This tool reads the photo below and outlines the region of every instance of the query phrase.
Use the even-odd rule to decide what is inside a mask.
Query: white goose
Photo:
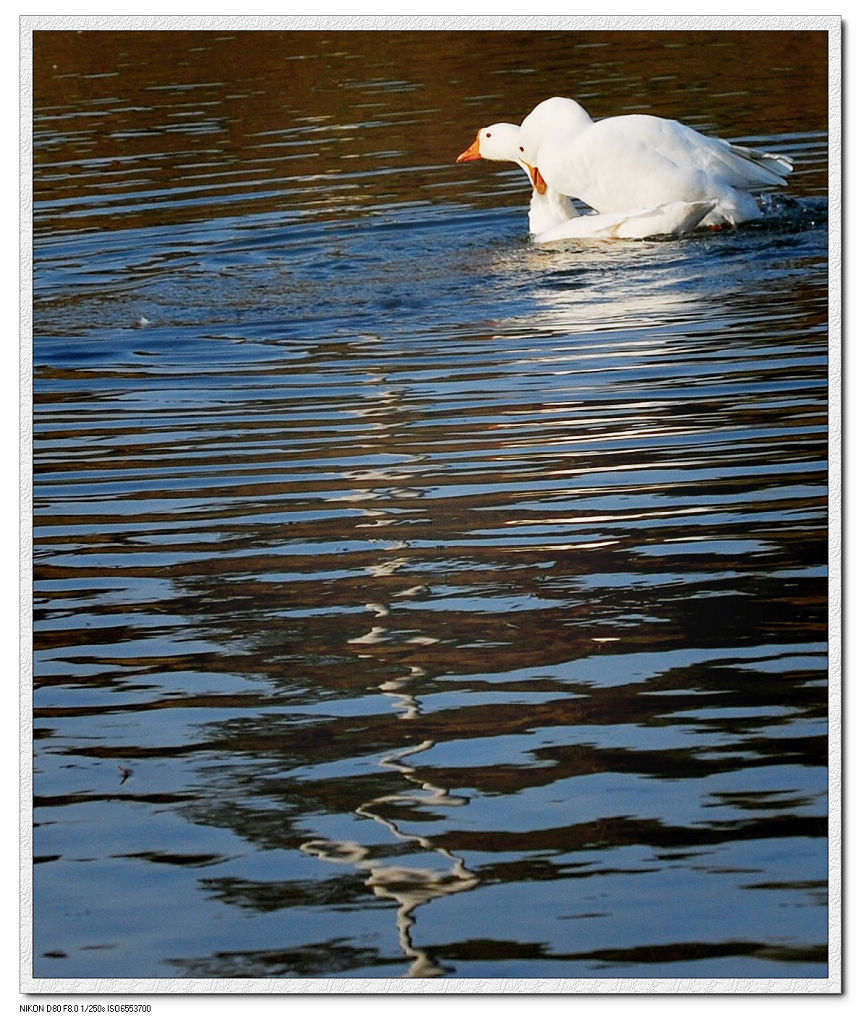
[[[679,202],[714,202],[714,209],[703,222],[710,225],[735,224],[760,217],[762,212],[752,191],[787,183],[784,176],[792,171],[792,161],[785,156],[762,152],[704,135],[676,121],[643,114],[622,115],[595,122],[575,100],[555,96],[538,104],[522,123],[520,131],[520,159],[527,165],[534,188],[539,192],[548,186],[566,195],[573,196],[602,213],[638,207],[654,207]]]
[[[712,209],[715,201],[674,202],[655,207],[644,207],[603,214],[580,216],[570,199],[542,181],[541,188],[533,187],[529,213],[529,229],[537,243],[575,239],[639,239],[660,235],[676,235],[692,231]],[[457,157],[457,163],[480,159],[518,163],[532,181],[532,170],[526,163],[520,150],[520,127],[510,123],[498,123],[478,130],[474,142]]]
[[[520,127],[511,123],[498,123],[480,129],[471,145],[457,157],[457,163],[481,159],[492,161],[517,163],[524,171],[531,182],[531,173],[520,152]],[[537,236],[574,218],[579,218],[578,212],[569,198],[552,188],[546,188],[540,191],[533,188],[529,212],[529,232]]]

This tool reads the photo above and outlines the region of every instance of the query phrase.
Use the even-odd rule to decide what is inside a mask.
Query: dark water
[[[828,975],[827,751],[827,252],[825,40],[824,33],[449,33],[41,33],[34,40],[34,770],[33,971],[35,978],[822,978]],[[595,116],[646,109],[795,157],[797,171],[762,223],[681,240],[533,248],[526,233],[526,179],[513,167],[453,164],[480,124],[517,119],[552,92],[578,96]]]

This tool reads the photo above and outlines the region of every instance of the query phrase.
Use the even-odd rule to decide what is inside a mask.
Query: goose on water
[[[471,145],[457,157],[457,163],[481,159],[500,162],[514,162],[522,168],[531,182],[531,173],[520,152],[520,127],[511,123],[498,123],[480,129]],[[559,193],[554,188],[546,188],[541,191],[533,188],[529,212],[529,229],[531,234],[537,236],[548,230],[579,216],[576,208],[568,197]]]
[[[713,202],[713,208],[703,221],[709,226],[733,225],[762,216],[754,191],[787,184],[785,176],[792,171],[792,161],[786,156],[763,152],[707,136],[679,122],[651,115],[631,114],[594,121],[578,102],[568,98],[553,97],[538,104],[520,125],[519,159],[527,168],[536,192],[549,187],[566,196],[575,197],[602,214],[640,207],[652,208],[678,202]]]
[[[573,239],[639,239],[659,235],[676,235],[692,231],[714,207],[714,201],[672,202],[662,205],[580,216],[568,197],[543,182],[541,188],[533,187],[529,213],[529,229],[537,243]],[[532,170],[526,163],[520,150],[520,127],[510,123],[498,123],[479,130],[473,143],[457,157],[457,163],[480,159],[518,163],[532,182]]]

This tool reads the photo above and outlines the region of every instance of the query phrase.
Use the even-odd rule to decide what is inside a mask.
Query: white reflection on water
[[[366,847],[353,839],[313,840],[301,844],[302,851],[332,863],[346,863],[368,873],[364,884],[379,898],[397,904],[395,923],[398,944],[409,963],[406,978],[434,977],[447,973],[423,950],[414,944],[411,933],[418,909],[432,900],[468,890],[478,885],[478,878],[468,869],[463,858],[419,834],[406,832],[394,820],[388,808],[411,807],[460,807],[468,803],[467,798],[454,796],[446,789],[421,779],[407,758],[434,748],[434,741],[426,740],[406,749],[380,758],[379,767],[399,772],[405,785],[403,790],[361,802],[354,813],[378,823],[396,839],[444,861],[444,867],[422,867],[374,858]],[[379,690],[392,698],[394,711],[401,720],[419,720],[422,706],[412,689],[427,675],[425,670],[415,665],[399,666],[397,673],[379,685]],[[345,471],[342,475],[350,480],[373,481],[381,486],[353,493],[352,500],[373,502],[398,497],[423,495],[422,489],[391,486],[392,481],[407,479],[409,474],[384,468]],[[379,623],[368,631],[346,642],[357,647],[380,648],[376,654],[360,653],[359,658],[375,658],[386,664],[386,645],[399,642],[424,646],[439,643],[439,638],[417,631],[396,632]],[[388,557],[390,552],[409,547],[405,542],[385,541],[386,557],[363,568],[374,579],[392,577],[410,561],[405,557]],[[391,610],[387,603],[372,600],[364,606],[378,621],[390,618]],[[373,521],[357,525],[385,527],[395,521],[370,510],[363,510]],[[396,597],[420,597],[428,588],[418,585],[397,590]]]
[[[469,802],[466,798],[452,796],[449,791],[421,779],[405,758],[433,749],[433,741],[424,741],[406,750],[381,758],[378,763],[382,767],[396,770],[413,790],[374,798],[357,806],[355,814],[376,822],[391,833],[400,843],[406,843],[441,860],[444,865],[426,867],[406,866],[393,860],[388,862],[373,858],[367,847],[353,840],[310,840],[300,846],[301,851],[330,863],[348,864],[368,874],[364,884],[380,899],[394,902],[397,906],[395,924],[398,944],[409,964],[405,977],[414,978],[434,977],[446,973],[427,952],[414,944],[411,933],[418,909],[432,900],[470,890],[478,884],[478,877],[469,870],[463,858],[423,836],[403,831],[387,812],[387,807],[460,807]],[[420,669],[413,669],[408,675],[385,684],[380,688],[387,692],[423,674]],[[399,717],[415,717],[408,713]]]

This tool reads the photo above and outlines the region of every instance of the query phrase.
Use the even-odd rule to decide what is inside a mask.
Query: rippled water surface
[[[827,976],[827,348],[826,39],[823,33],[633,33],[445,33],[38,33],[34,41],[34,780],[33,967],[35,978],[819,978]],[[792,154],[797,170],[759,223],[682,239],[534,247],[526,233],[527,179],[513,166],[453,163],[482,123],[519,119],[551,93],[576,95],[596,117],[647,109],[739,141]]]

